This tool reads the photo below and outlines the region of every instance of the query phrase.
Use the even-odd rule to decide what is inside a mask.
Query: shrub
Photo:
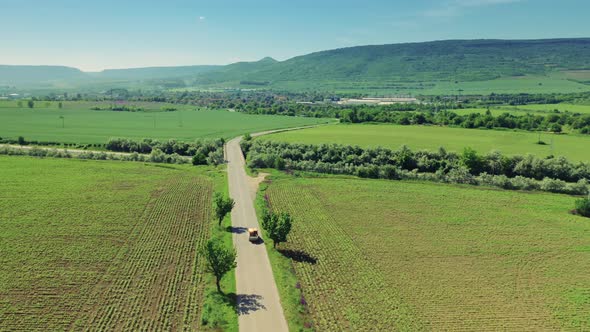
[[[459,168],[454,168],[448,173],[446,177],[446,181],[451,183],[468,184],[476,184],[475,178],[473,176],[466,167],[457,167]]]
[[[556,193],[561,193],[565,192],[566,186],[566,182],[559,180],[548,178],[547,177],[542,180],[540,188],[541,190]]]
[[[217,165],[223,164],[225,161],[224,156],[223,149],[219,149],[219,150],[210,152],[206,160],[207,160],[207,164],[216,166]]]
[[[516,189],[529,191],[536,190],[540,189],[540,185],[533,179],[528,178],[521,176],[517,176],[511,179],[512,186]]]
[[[590,196],[588,197],[583,199],[577,200],[575,204],[576,212],[581,215],[585,217],[590,217]]]

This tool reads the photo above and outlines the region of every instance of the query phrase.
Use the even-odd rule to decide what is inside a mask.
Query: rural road
[[[260,228],[258,222],[254,206],[254,198],[251,193],[250,187],[251,185],[245,170],[245,163],[240,146],[241,136],[228,142],[226,146],[226,158],[228,162],[229,192],[236,204],[231,214],[234,234],[233,239],[237,254],[236,280],[239,322],[239,332],[288,331],[288,327],[284,315],[270,263],[264,243],[254,244],[249,242],[246,229],[250,227]]]

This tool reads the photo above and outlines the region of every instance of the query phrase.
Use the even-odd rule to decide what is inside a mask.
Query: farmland
[[[431,126],[369,125],[335,125],[274,134],[259,138],[267,140],[282,141],[293,143],[308,143],[312,144],[327,143],[333,143],[349,145],[358,145],[362,147],[374,147],[379,146],[396,149],[405,144],[415,150],[423,149],[435,150],[442,146],[450,151],[461,152],[467,146],[471,147],[480,152],[485,153],[496,150],[506,154],[524,154],[529,153],[539,156],[546,156],[552,154],[556,156],[563,156],[573,161],[590,161],[590,150],[586,148],[590,142],[590,137],[570,134],[566,135],[542,134],[541,138],[547,145],[536,144],[540,135],[533,132],[502,130],[469,129]]]
[[[542,115],[553,112],[555,110],[562,112],[568,112],[586,114],[590,114],[590,105],[561,104],[528,104],[530,105],[508,106],[491,107],[490,111],[492,115],[497,116],[504,113],[508,113],[516,116],[523,115],[528,113]],[[458,114],[463,115],[473,113],[484,113],[488,110],[485,108],[469,108],[467,109],[456,109],[452,111]]]
[[[289,81],[279,81],[272,84],[274,88],[296,91],[333,91],[339,93],[361,93],[373,96],[394,95],[398,94],[423,95],[466,95],[500,93],[561,93],[590,91],[590,85],[577,82],[563,78],[561,74],[557,73],[553,75],[537,76],[532,75],[513,77],[504,77],[491,80],[473,81],[431,80],[408,82],[404,81],[370,80],[345,80]]]
[[[547,111],[552,112],[550,111],[558,110],[562,112],[567,111],[575,113],[590,114],[590,105],[563,104],[532,104],[528,105],[517,106],[520,109],[530,110],[537,111]]]
[[[211,235],[212,192],[225,188],[225,173],[212,168],[179,166],[159,166],[147,164],[0,156],[0,219],[2,226],[0,234],[0,320],[3,330],[191,330],[200,329],[204,297],[211,281],[204,271],[204,260],[199,252],[200,245]]]
[[[286,255],[293,257],[292,266],[303,296],[301,300],[309,312],[307,324],[320,331],[331,330],[427,330],[584,330],[590,328],[590,305],[587,301],[590,281],[587,271],[590,267],[590,224],[582,218],[568,214],[575,198],[553,194],[532,194],[468,187],[415,182],[396,182],[335,177],[292,177],[275,173],[264,194],[258,195],[262,203],[266,199],[273,210],[290,212],[296,220],[288,242],[279,249]]]
[[[161,104],[141,104],[154,111],[138,112],[122,112],[89,110],[94,104],[87,102],[66,104],[63,109],[57,108],[57,103],[53,102],[46,108],[41,101],[34,109],[11,107],[15,104],[4,103],[4,107],[0,107],[0,137],[15,138],[22,135],[28,140],[91,144],[96,143],[106,143],[110,137],[173,139],[189,141],[199,138],[231,138],[245,133],[267,130],[316,124],[330,121],[325,119],[302,118],[278,116],[250,115],[222,110],[198,110],[194,107],[180,106],[177,112],[159,112]]]

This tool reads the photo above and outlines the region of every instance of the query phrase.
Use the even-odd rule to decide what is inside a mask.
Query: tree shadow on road
[[[236,296],[236,311],[238,315],[246,315],[259,310],[266,310],[266,308],[262,302],[263,297],[259,295],[249,294],[240,294]]]
[[[304,263],[308,263],[314,265],[317,263],[317,259],[304,251],[300,250],[282,249],[278,249],[279,252],[284,256],[294,261]]]
[[[227,228],[226,226],[226,231],[229,232],[238,234],[242,234],[246,232],[247,230],[247,228],[243,227],[238,227],[228,226]]]

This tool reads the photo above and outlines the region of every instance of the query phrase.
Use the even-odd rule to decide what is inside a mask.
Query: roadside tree
[[[225,217],[233,208],[235,204],[234,200],[233,199],[228,197],[224,197],[221,193],[216,193],[214,197],[215,210],[216,216],[218,219],[219,226]]]
[[[287,241],[287,237],[292,227],[292,222],[293,220],[290,214],[284,212],[279,214],[274,213],[269,211],[266,211],[263,217],[262,226],[266,231],[268,235],[273,241],[273,245],[274,249],[279,244]]]
[[[221,289],[220,282],[224,275],[237,266],[236,259],[237,254],[235,248],[225,246],[221,240],[217,239],[210,239],[207,243],[204,251],[207,261],[207,267],[209,272],[213,273],[216,278],[217,291],[221,293]]]

